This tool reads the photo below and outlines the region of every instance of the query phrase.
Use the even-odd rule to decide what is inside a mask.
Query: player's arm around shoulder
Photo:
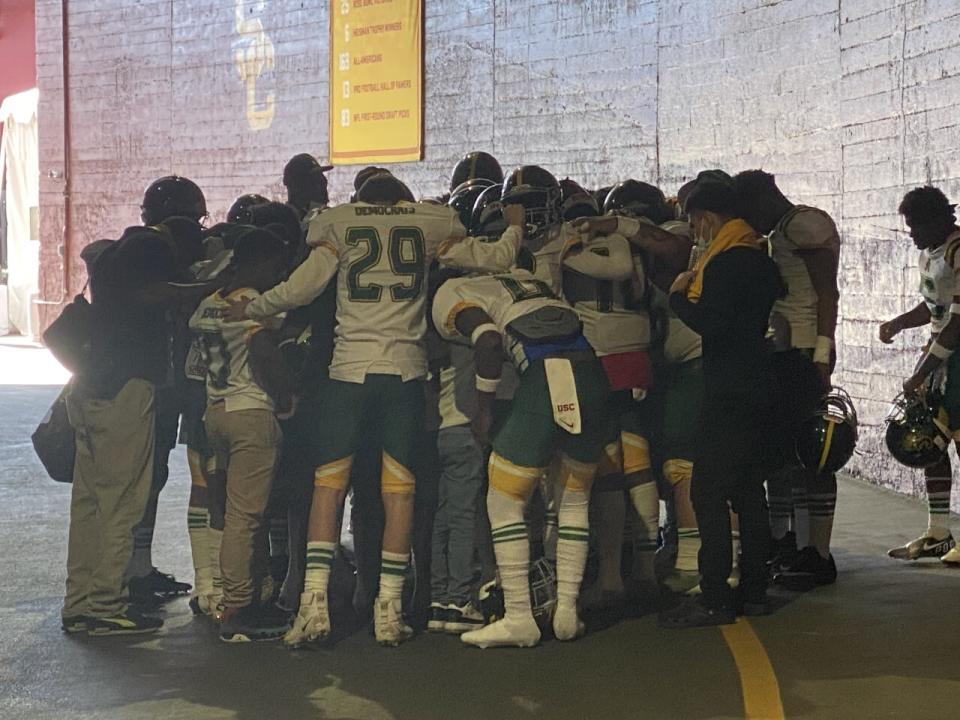
[[[569,252],[564,258],[563,263],[565,267],[592,278],[600,280],[619,281],[630,279],[633,274],[633,259],[629,242],[622,235],[613,234],[606,236],[587,240]]]
[[[499,272],[509,270],[516,263],[516,257],[523,239],[523,208],[518,206],[507,206],[504,210],[504,216],[509,225],[502,235],[496,239],[467,236],[466,230],[452,210],[447,236],[440,244],[436,251],[437,260],[443,266],[468,270]]]

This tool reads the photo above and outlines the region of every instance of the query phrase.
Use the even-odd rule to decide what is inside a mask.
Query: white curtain
[[[39,195],[39,163],[37,117],[38,89],[28,91],[9,96],[0,105],[0,121],[3,125],[2,144],[0,148],[0,169],[3,169],[7,219],[9,321],[11,326],[25,335],[33,335],[32,318],[32,299],[38,292],[39,266],[39,238],[38,217]]]

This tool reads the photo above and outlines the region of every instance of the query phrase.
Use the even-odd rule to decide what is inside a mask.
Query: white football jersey
[[[557,297],[546,283],[525,270],[515,270],[511,273],[451,279],[442,285],[434,298],[432,317],[438,332],[446,339],[451,340],[460,337],[455,325],[457,314],[469,307],[478,307],[490,317],[502,336],[507,354],[521,371],[526,368],[527,360],[523,345],[509,332],[508,327],[512,322],[541,308],[556,307],[571,310],[569,305]]]
[[[817,310],[818,296],[814,288],[804,261],[797,251],[825,248],[839,256],[840,238],[833,220],[822,210],[805,206],[796,206],[782,218],[768,238],[771,256],[777,265],[787,289],[787,296],[775,302],[772,312],[781,314],[790,325],[791,345],[796,348],[812,348],[816,345],[818,315]]]
[[[330,378],[351,382],[362,382],[368,373],[400,375],[404,381],[427,375],[427,359],[423,341],[426,330],[427,270],[434,259],[447,266],[470,270],[504,271],[513,265],[520,242],[520,228],[509,228],[498,241],[468,237],[455,211],[445,206],[404,202],[389,206],[358,202],[335,207],[317,215],[308,228],[307,243],[315,249],[287,280],[248,305],[247,316],[260,319],[310,302],[322,291],[333,276],[337,275],[337,324],[334,355],[330,368]]]
[[[264,329],[264,325],[256,321],[228,322],[224,320],[229,305],[227,300],[235,300],[241,297],[258,297],[257,290],[242,288],[223,298],[218,291],[202,301],[188,323],[198,341],[206,370],[207,404],[223,401],[227,412],[251,409],[275,410],[270,396],[256,382],[249,364],[248,344],[253,334]]]
[[[548,284],[551,289],[558,297],[562,297],[562,266],[564,258],[573,248],[586,240],[586,236],[576,231],[570,223],[562,223],[552,227],[538,238],[525,240],[524,247],[533,253],[534,260],[533,275],[538,279]]]
[[[920,291],[930,311],[931,317],[931,332],[940,333],[949,321],[949,309],[954,297],[960,293],[960,286],[957,281],[957,273],[960,268],[960,260],[958,256],[960,248],[960,230],[949,235],[946,241],[936,248],[921,250],[919,264],[920,278]]]
[[[650,347],[650,321],[646,306],[646,278],[641,256],[632,252],[630,244],[623,236],[614,234],[593,239],[581,247],[572,250],[563,258],[563,275],[564,299],[572,305],[582,320],[584,334],[599,356],[644,351]]]

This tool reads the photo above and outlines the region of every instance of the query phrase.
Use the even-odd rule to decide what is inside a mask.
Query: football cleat
[[[375,603],[374,616],[374,628],[376,640],[381,646],[390,647],[396,647],[413,635],[413,631],[403,620],[401,609],[401,603],[399,599],[382,600],[378,598]]]
[[[153,567],[150,573],[141,577],[134,577],[129,580],[129,588],[131,596],[145,597],[152,593],[166,599],[170,599],[187,594],[193,589],[190,584],[177,581],[172,574],[163,573]]]
[[[941,558],[957,546],[951,533],[945,539],[938,539],[926,534],[904,545],[887,551],[889,557],[900,560],[916,560],[922,558]]]
[[[575,605],[561,604],[559,602],[554,611],[552,624],[553,626],[554,635],[558,640],[567,641],[575,640],[585,634],[585,626],[578,616]]]
[[[540,630],[536,622],[530,614],[519,618],[506,617],[482,628],[464,633],[460,637],[462,642],[485,649],[492,647],[532,647],[538,644],[541,636]]]
[[[126,610],[109,617],[88,618],[87,631],[89,636],[106,636],[140,634],[156,632],[163,626],[163,621],[158,618],[147,616],[129,606]]]
[[[331,629],[326,592],[305,592],[301,594],[299,611],[293,622],[292,626],[283,639],[285,645],[289,648],[295,648],[325,639],[329,634]]]
[[[956,566],[960,566],[960,551],[955,547],[953,547],[944,555],[939,559],[946,564]]]
[[[450,608],[439,603],[432,603],[429,610],[427,630],[430,632],[442,632],[446,630],[447,621],[450,614]]]
[[[91,619],[86,616],[81,615],[62,618],[61,627],[64,633],[73,634],[85,632],[88,630],[89,624]]]
[[[222,602],[222,594],[215,594],[211,593],[202,595],[193,595],[190,599],[188,604],[194,616],[204,615],[215,619],[219,622],[222,611],[221,600]]]
[[[485,621],[483,615],[472,603],[468,602],[461,606],[452,605],[447,608],[447,619],[445,625],[445,631],[452,634],[459,634],[485,626]]]
[[[226,611],[220,629],[220,639],[224,642],[233,643],[280,640],[290,628],[289,615],[275,607],[250,605],[242,608],[231,608]]]
[[[732,624],[736,622],[736,615],[733,609],[726,607],[712,607],[706,604],[701,596],[696,598],[686,597],[675,607],[660,614],[658,621],[659,626],[666,629],[678,629]]]
[[[816,586],[836,583],[837,573],[836,565],[832,554],[824,559],[813,546],[809,546],[800,551],[795,562],[775,575],[773,579],[775,583],[792,590],[802,591],[812,589]]]

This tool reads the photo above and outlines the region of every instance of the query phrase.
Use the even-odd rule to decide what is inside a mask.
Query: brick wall
[[[821,206],[835,216],[843,235],[839,378],[857,398],[864,431],[854,470],[879,483],[908,492],[918,492],[919,476],[896,466],[882,450],[882,418],[924,335],[918,330],[882,348],[875,338],[877,323],[916,303],[916,258],[894,210],[906,188],[930,181],[955,198],[960,197],[960,149],[956,116],[960,116],[960,6],[947,0],[426,0],[425,161],[395,168],[419,194],[439,194],[458,155],[473,148],[491,149],[505,165],[538,163],[593,186],[633,176],[657,181],[670,192],[705,166],[769,169],[793,200]],[[73,221],[69,290],[75,292],[84,280],[76,257],[82,245],[137,221],[139,193],[151,178],[171,172],[186,174],[202,184],[214,215],[221,218],[234,196],[252,190],[279,197],[281,164],[296,151],[326,156],[328,3],[317,0],[148,0],[135,4],[114,0],[75,0],[69,3]],[[38,67],[40,79],[43,270],[41,289],[47,299],[58,300],[64,288],[58,253],[62,243],[64,178],[60,1],[37,0]],[[257,110],[273,112],[268,129],[252,130],[235,52],[253,45],[273,56],[256,80]],[[355,168],[337,168],[330,177],[334,198],[346,197]]]

